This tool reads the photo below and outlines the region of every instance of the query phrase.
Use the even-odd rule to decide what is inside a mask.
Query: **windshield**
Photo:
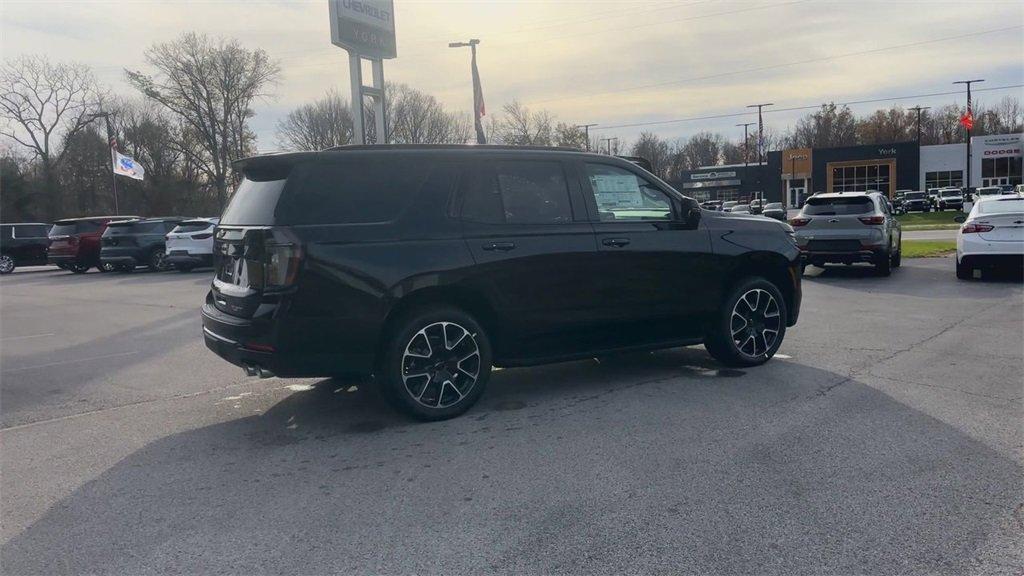
[[[944,190],[940,191],[940,196],[945,197],[952,197],[961,195],[961,191],[957,189],[955,190]]]
[[[873,209],[873,204],[870,198],[863,196],[858,196],[854,197],[814,198],[809,199],[802,212],[806,215],[850,215],[870,213]]]
[[[1001,194],[1002,190],[998,187],[986,187],[982,188],[978,188],[976,192],[980,195],[996,195]]]
[[[1009,198],[1004,199],[982,202],[978,205],[978,213],[983,214],[1024,213],[1024,199],[1020,198]]]
[[[905,199],[910,200],[914,200],[921,199],[925,197],[925,193],[921,192],[909,192],[905,194]]]

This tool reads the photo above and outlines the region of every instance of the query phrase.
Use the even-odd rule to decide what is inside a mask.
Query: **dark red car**
[[[113,221],[138,218],[138,216],[126,215],[124,216],[101,216],[65,219],[56,221],[49,233],[48,262],[75,273],[84,273],[92,266],[101,271],[107,271],[100,265],[100,239],[109,222]]]

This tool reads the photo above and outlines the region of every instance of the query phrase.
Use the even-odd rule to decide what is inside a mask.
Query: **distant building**
[[[977,136],[971,138],[972,150],[971,187],[1015,185],[1022,184],[1022,149],[1024,149],[1024,134]],[[923,190],[945,186],[964,186],[966,159],[966,143],[957,144],[921,146],[921,163],[917,188]]]

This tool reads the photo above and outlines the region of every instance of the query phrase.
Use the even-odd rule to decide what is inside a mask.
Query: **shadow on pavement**
[[[989,274],[978,280],[955,280],[955,261],[951,258],[906,259],[900,268],[894,269],[889,277],[878,276],[873,266],[860,264],[850,265],[828,265],[824,268],[808,266],[802,282],[822,284],[851,290],[929,298],[969,297],[977,299],[1001,299],[1014,294],[1021,285],[1021,276],[1015,273]]]
[[[330,379],[286,397],[264,412],[154,440],[61,500],[2,549],[3,570],[8,574],[147,573],[657,573],[911,573],[962,572],[1019,495],[1021,467],[972,438],[853,379],[789,361],[743,371],[720,370],[701,349],[683,350],[497,372],[481,405],[456,420],[427,424],[410,422],[384,407],[366,385]]]

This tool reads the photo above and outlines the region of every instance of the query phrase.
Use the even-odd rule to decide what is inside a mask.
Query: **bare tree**
[[[692,170],[703,166],[716,165],[720,163],[724,139],[721,135],[708,132],[698,132],[678,148],[677,152],[673,156],[672,168],[674,176],[680,170]]]
[[[555,145],[582,149],[587,149],[587,135],[583,128],[577,126],[559,122],[555,127]]]
[[[321,150],[350,143],[353,137],[353,120],[349,103],[332,89],[322,98],[311,103],[303,105],[293,110],[277,124],[277,139],[280,147],[290,150]]]
[[[91,122],[98,96],[97,84],[91,70],[83,65],[50,62],[45,56],[20,56],[4,63],[0,71],[0,118],[3,122],[0,134],[26,149],[39,163],[42,174],[47,216],[53,218],[58,215],[60,208],[59,190],[57,186],[58,169],[64,160],[67,150],[62,144],[71,140]]]
[[[554,143],[553,116],[548,111],[533,112],[514,99],[503,107],[503,116],[498,120],[497,133],[499,139],[503,144],[520,146],[524,145],[545,146],[550,146]]]
[[[671,160],[672,152],[669,143],[663,140],[655,134],[650,132],[642,132],[639,137],[630,150],[630,155],[641,157],[645,159],[651,163],[652,173],[663,179],[667,179],[674,175],[670,174]]]
[[[146,62],[157,71],[153,76],[137,71],[126,71],[129,82],[146,96],[163,106],[181,121],[184,130],[201,146],[184,152],[197,155],[191,158],[211,182],[221,208],[226,204],[231,161],[248,153],[253,148],[254,138],[247,121],[253,116],[252,105],[279,76],[279,68],[262,49],[248,50],[233,40],[213,40],[202,34],[186,33],[176,40],[154,45],[145,52]]]
[[[792,148],[823,148],[852,145],[857,142],[856,120],[849,108],[845,106],[840,107],[833,103],[822,105],[820,110],[801,119],[787,139],[788,146]]]
[[[996,115],[998,123],[1002,132],[1009,133],[1016,133],[1024,130],[1024,116],[1019,99],[1012,96],[1005,96],[992,109]]]
[[[472,132],[471,122],[467,116],[445,110],[442,104],[433,96],[404,84],[394,84],[388,83],[385,87],[385,95],[388,106],[388,114],[387,118],[389,135],[388,142],[395,143],[464,143],[468,141]]]

